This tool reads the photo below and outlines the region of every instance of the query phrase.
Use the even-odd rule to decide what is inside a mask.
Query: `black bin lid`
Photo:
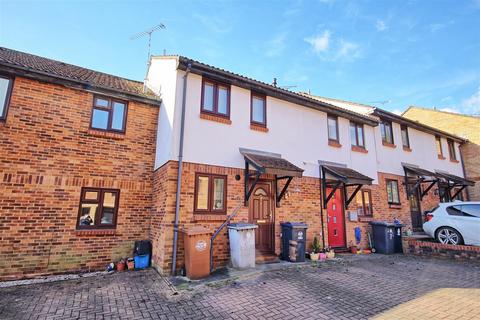
[[[369,224],[375,226],[395,227],[402,227],[405,225],[401,224],[397,224],[389,222],[383,221],[370,221]]]
[[[282,227],[293,228],[299,228],[304,229],[308,228],[308,225],[306,223],[302,222],[282,222],[281,225]]]

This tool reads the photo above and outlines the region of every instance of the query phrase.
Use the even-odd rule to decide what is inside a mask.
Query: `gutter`
[[[186,100],[187,84],[187,80],[191,65],[189,63],[183,77],[183,82],[182,105],[181,116],[180,139],[179,145],[178,166],[177,180],[176,201],[175,212],[174,229],[173,248],[172,265],[171,272],[172,276],[176,276],[177,249],[178,251],[178,233],[179,219],[180,213],[181,191],[181,185],[183,169],[183,154],[184,140],[185,118]]]

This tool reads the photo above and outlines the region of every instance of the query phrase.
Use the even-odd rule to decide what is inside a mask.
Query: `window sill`
[[[233,122],[229,119],[224,117],[208,114],[202,113],[200,113],[200,118],[206,120],[212,121],[224,124],[230,125]]]
[[[338,142],[333,140],[329,140],[328,143],[329,146],[337,148],[341,148],[343,146]]]
[[[364,149],[366,148],[355,146],[351,146],[351,150],[356,152],[365,153],[365,154],[368,153],[368,150]]]
[[[403,150],[407,152],[412,152],[412,149],[408,147],[404,146],[403,145]]]
[[[447,159],[443,156],[441,155],[440,155],[438,155],[438,159],[443,160]]]
[[[373,217],[374,216],[358,216],[358,221],[361,222],[370,222],[374,220]]]
[[[459,163],[459,161],[455,159],[450,159],[450,162],[455,163]]]
[[[91,129],[89,129],[86,134],[97,137],[108,138],[118,140],[124,140],[125,138],[125,134],[99,130]]]
[[[196,222],[199,221],[225,221],[227,217],[227,215],[225,214],[199,214],[195,213],[194,212],[192,221]]]
[[[269,131],[270,130],[266,127],[259,125],[254,124],[250,124],[250,129],[255,131],[264,132],[265,132],[265,133]]]
[[[75,231],[75,235],[80,236],[94,236],[107,235],[109,236],[116,235],[116,229],[78,229],[76,230]]]
[[[388,147],[392,148],[396,148],[396,145],[392,143],[387,143],[389,142],[382,141],[382,145]]]
[[[396,204],[393,203],[389,203],[389,208],[392,209],[401,209],[402,207],[402,205],[400,203]]]

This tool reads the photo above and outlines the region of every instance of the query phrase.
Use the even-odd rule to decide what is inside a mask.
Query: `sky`
[[[167,28],[152,35],[152,54],[178,54],[262,81],[270,83],[276,78],[279,86],[288,86],[291,90],[374,105],[398,113],[411,105],[436,108],[441,110],[471,114],[480,114],[480,0],[377,0],[373,1],[361,0],[234,1],[230,0],[176,1],[96,1],[86,0],[52,1],[0,0],[0,46],[27,52],[136,80],[143,80],[146,71],[147,49],[147,37],[131,40],[131,36],[162,22]]]

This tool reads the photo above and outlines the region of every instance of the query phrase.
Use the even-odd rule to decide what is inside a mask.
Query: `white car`
[[[457,245],[461,244],[472,245],[480,245],[480,202],[466,202],[456,201],[447,203],[440,203],[438,207],[426,213],[423,228],[426,233],[441,243]]]

